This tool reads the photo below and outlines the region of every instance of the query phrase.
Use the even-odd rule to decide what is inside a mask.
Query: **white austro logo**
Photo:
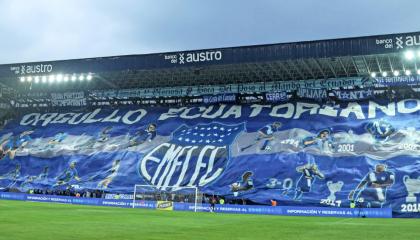
[[[420,46],[420,35],[414,35],[412,36],[407,36],[404,38],[403,36],[399,37],[396,37],[396,43],[397,49],[402,49],[405,47],[407,47]]]
[[[197,62],[220,61],[222,58],[222,52],[220,51],[207,51],[205,52],[183,53],[179,53],[179,58],[178,56],[179,64],[181,64]]]
[[[11,67],[11,71],[14,71],[15,74],[25,75],[26,74],[33,74],[44,73],[48,73],[52,72],[53,68],[53,65],[49,64],[39,64],[37,65],[24,65]]]

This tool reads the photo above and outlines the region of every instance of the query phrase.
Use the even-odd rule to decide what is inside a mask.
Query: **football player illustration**
[[[37,176],[36,180],[39,182],[41,182],[47,179],[48,177],[49,167],[47,166],[45,167],[44,167],[43,171]]]
[[[390,136],[396,132],[396,129],[389,123],[384,120],[381,119],[381,120],[370,122],[367,124],[365,128],[368,133],[372,135],[376,142],[386,142],[390,137]]]
[[[65,185],[70,184],[68,183],[74,179],[74,180],[79,181],[81,180],[79,176],[78,177],[78,172],[76,168],[76,162],[71,162],[67,168],[58,176],[56,178],[57,182],[56,183],[53,187]]]
[[[293,199],[297,201],[301,200],[303,193],[307,193],[310,192],[312,186],[315,182],[316,178],[323,179],[324,179],[324,174],[319,170],[317,165],[315,164],[317,163],[310,163],[303,165],[296,168],[297,172],[301,173],[301,176],[296,183],[295,194]]]
[[[50,141],[49,139],[48,146],[47,144],[46,149],[51,149],[58,145],[59,144],[67,138],[68,134],[64,132],[60,131],[55,135],[54,136]]]
[[[274,122],[271,124],[267,125],[262,128],[258,130],[258,135],[255,139],[254,142],[247,146],[241,148],[241,152],[246,150],[257,144],[262,140],[264,140],[264,142],[260,149],[261,150],[271,150],[271,146],[269,145],[272,140],[274,140],[274,133],[276,132],[281,128],[282,124],[279,122]]]
[[[392,186],[395,180],[395,176],[393,172],[387,170],[387,165],[383,164],[377,164],[374,171],[370,171],[363,179],[358,185],[355,190],[351,191],[348,197],[350,201],[355,202],[357,207],[378,208],[382,207],[386,200],[386,193],[388,188]]]
[[[99,173],[89,178],[89,180],[93,180],[97,178],[102,178],[102,180],[98,183],[97,187],[100,188],[108,188],[108,186],[118,174],[118,171],[120,167],[120,160],[118,159],[114,161],[111,168],[105,171]]]
[[[103,143],[109,140],[110,136],[110,132],[112,129],[112,127],[111,126],[107,126],[93,136],[85,143],[81,146],[79,146],[79,148],[86,149],[90,149],[94,148],[95,144],[98,143]]]
[[[29,136],[35,131],[29,130],[31,131],[25,131],[20,134],[16,136],[12,136],[2,143],[0,147],[0,154],[1,158],[0,160],[7,156],[12,160],[13,160],[16,154],[16,151],[21,150],[27,145],[32,138]]]
[[[106,126],[108,127],[103,128],[100,132],[96,134],[95,138],[97,142],[102,142],[100,143],[108,141],[110,137],[110,133],[112,129],[112,127],[110,126]]]
[[[62,142],[68,135],[67,133],[63,132],[58,132],[49,142],[49,144],[57,144]]]
[[[16,164],[14,169],[0,176],[0,180],[8,180],[10,181],[8,185],[4,187],[0,187],[3,188],[7,189],[11,188],[17,183],[18,179],[20,176],[21,165],[20,164]]]
[[[234,196],[238,196],[239,192],[241,192],[249,190],[253,188],[254,187],[253,178],[252,180],[253,173],[250,171],[245,171],[247,172],[243,173],[241,180],[238,181],[230,185],[231,191],[232,191]]]
[[[149,124],[146,129],[141,129],[137,131],[136,131],[134,135],[130,137],[129,141],[129,145],[130,147],[139,145],[147,141],[151,142],[156,136],[157,134],[156,129],[157,131],[157,125],[153,123],[151,124]]]
[[[331,152],[332,149],[334,149],[333,140],[331,136],[331,131],[328,129],[322,129],[316,136],[312,136],[304,138],[301,142],[302,146],[304,147],[315,146],[321,151],[327,151]]]
[[[39,175],[27,176],[25,177],[25,181],[22,183],[20,187],[23,188],[25,188],[34,183],[36,183],[44,181],[48,176],[49,167],[47,165]]]

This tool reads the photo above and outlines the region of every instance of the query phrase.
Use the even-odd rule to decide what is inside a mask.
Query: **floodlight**
[[[405,73],[405,75],[410,76],[411,75],[411,71],[410,70],[406,70]]]
[[[57,82],[61,82],[63,78],[63,75],[62,74],[58,74],[56,77]]]
[[[394,76],[399,76],[400,74],[401,73],[397,70],[396,69],[393,73]]]
[[[55,75],[50,75],[48,79],[50,83],[53,83],[55,81],[56,77]]]
[[[407,60],[411,60],[414,59],[415,55],[413,51],[411,50],[409,50],[404,53],[405,57]]]
[[[376,76],[376,72],[373,72],[370,74],[372,78],[375,78]]]
[[[382,72],[382,76],[385,77],[387,77],[388,73],[387,75],[387,72]]]

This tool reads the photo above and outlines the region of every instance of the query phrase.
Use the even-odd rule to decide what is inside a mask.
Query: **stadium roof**
[[[0,65],[0,82],[8,87],[21,91],[27,91],[27,83],[23,83],[18,79],[30,77],[31,91],[51,89],[55,91],[63,89],[97,89],[156,88],[163,87],[242,83],[295,80],[320,79],[366,76],[372,73],[388,72],[390,74],[397,70],[403,72],[407,69],[416,73],[420,59],[419,47],[420,43],[420,32],[325,40],[236,47],[150,54],[106,57],[56,61],[21,63]],[[42,84],[33,84],[32,79],[53,76],[75,77],[81,75],[93,75],[93,80],[88,83],[68,84],[50,84],[49,88],[45,88]],[[414,50],[415,56],[409,61],[403,55],[408,50]]]

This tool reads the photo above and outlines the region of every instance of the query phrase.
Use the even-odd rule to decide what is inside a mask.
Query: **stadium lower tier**
[[[1,132],[0,190],[27,192],[38,190],[83,192],[99,190],[111,193],[133,194],[135,185],[150,186],[139,190],[148,196],[149,192],[171,194],[194,194],[190,191],[220,196],[228,201],[244,199],[258,204],[269,205],[275,200],[280,206],[350,208],[392,209],[393,215],[400,217],[420,217],[420,196],[420,99],[405,99],[396,101],[367,101],[349,102],[334,106],[317,104],[312,102],[287,102],[269,105],[232,105],[224,104],[183,107],[142,107],[136,106],[73,111],[24,113],[6,125]]]

